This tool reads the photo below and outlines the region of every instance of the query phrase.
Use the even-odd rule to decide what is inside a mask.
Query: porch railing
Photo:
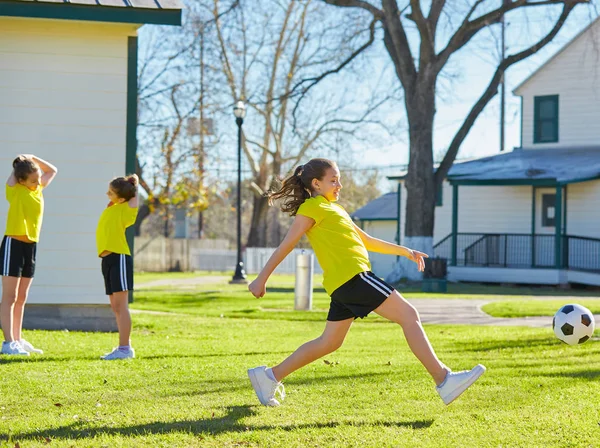
[[[456,266],[465,266],[497,267],[518,268],[557,268],[556,253],[560,254],[559,266],[563,269],[567,269],[596,272],[600,272],[600,239],[566,235],[561,236],[559,252],[557,252],[555,235],[549,234],[511,234],[489,233],[458,233],[456,237]],[[434,256],[452,260],[452,235],[449,235],[434,246]]]
[[[600,272],[600,239],[575,236],[565,236],[563,239],[563,264],[565,269],[577,270],[581,271]]]

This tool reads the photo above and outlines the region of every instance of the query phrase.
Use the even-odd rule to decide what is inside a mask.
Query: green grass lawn
[[[421,287],[419,283],[406,284],[402,283],[395,286],[406,298],[481,299],[491,299],[500,298],[521,299],[536,296],[573,296],[594,298],[600,298],[600,288],[565,289],[549,286],[537,286],[507,285],[468,283],[448,283],[448,293],[427,293],[421,292]],[[163,289],[170,290],[177,286],[177,282],[181,280],[201,279],[203,277],[222,277],[222,282],[210,284],[208,289],[229,290],[228,281],[232,278],[232,273],[201,271],[195,272],[149,273],[135,273],[135,282],[139,289],[148,289],[150,283],[159,280],[164,282],[173,281],[173,287],[169,285],[163,285]],[[268,282],[268,287],[276,288],[282,287],[294,290],[295,276],[287,274],[273,274]],[[325,292],[321,285],[322,275],[315,274],[313,278],[313,284],[316,292]],[[257,276],[252,274],[247,276],[249,281],[253,280]],[[243,286],[240,290],[247,290]]]
[[[147,283],[158,280],[172,279],[176,280],[198,278],[196,277],[217,276],[228,276],[228,274],[222,272],[206,271],[196,271],[194,272],[171,272],[167,273],[155,272],[135,272],[134,277],[135,282],[140,284]]]
[[[552,316],[565,304],[575,302],[587,308],[594,314],[600,314],[600,300],[594,299],[577,298],[575,301],[571,300],[567,301],[559,299],[531,300],[523,300],[500,301],[487,304],[482,307],[482,310],[495,317],[517,317],[540,316]]]
[[[116,334],[32,331],[26,337],[46,350],[46,355],[22,359],[0,357],[0,447],[190,447],[259,446],[263,447],[348,446],[467,447],[500,446],[546,447],[599,446],[600,344],[595,340],[574,348],[560,343],[548,329],[472,326],[426,326],[427,332],[441,359],[455,369],[469,368],[480,361],[489,368],[480,381],[451,406],[445,407],[433,389],[433,384],[409,350],[398,326],[371,317],[355,323],[343,347],[333,354],[297,372],[285,380],[287,397],[282,408],[260,407],[246,376],[246,368],[278,362],[305,341],[321,334],[327,299],[318,292],[315,297],[315,313],[292,312],[293,296],[285,282],[275,282],[269,294],[260,301],[246,294],[242,286],[204,285],[193,291],[172,291],[156,288],[137,292],[133,309],[153,309],[166,314],[135,313],[133,339],[138,358],[130,362],[103,362],[97,358],[116,344]],[[225,288],[227,293],[210,293]]]

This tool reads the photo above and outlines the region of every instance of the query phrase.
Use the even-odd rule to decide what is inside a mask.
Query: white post
[[[295,299],[295,310],[306,310],[310,311],[312,307],[313,278],[314,264],[313,254],[302,250],[296,257]]]

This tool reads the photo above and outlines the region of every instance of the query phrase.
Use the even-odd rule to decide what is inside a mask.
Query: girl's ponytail
[[[302,203],[311,197],[312,185],[312,179],[322,180],[328,168],[336,167],[335,162],[327,159],[312,159],[304,165],[299,165],[290,176],[284,180],[281,187],[278,191],[267,193],[269,205],[273,205],[274,200],[283,199],[283,204],[280,206],[282,211],[290,214],[290,216],[295,216]]]
[[[268,197],[269,205],[273,205],[273,201],[280,199],[284,200],[281,206],[282,211],[289,214],[294,217],[301,204],[307,199],[311,197],[310,190],[305,187],[302,180],[302,175],[305,167],[302,164],[295,169],[293,174],[286,178],[283,182],[281,187],[277,192],[268,192]]]
[[[119,197],[124,199],[127,201],[136,196],[138,183],[138,178],[134,175],[130,175],[125,177],[118,177],[113,179],[110,183],[110,187],[115,193]]]

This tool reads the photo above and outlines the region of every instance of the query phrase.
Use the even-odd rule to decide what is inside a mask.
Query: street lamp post
[[[246,109],[245,105],[242,101],[238,101],[234,108],[234,114],[236,118],[236,123],[238,127],[238,170],[237,193],[237,262],[235,272],[231,282],[234,283],[246,283],[246,276],[243,265],[241,249],[241,150],[242,130],[242,126],[246,113]]]

